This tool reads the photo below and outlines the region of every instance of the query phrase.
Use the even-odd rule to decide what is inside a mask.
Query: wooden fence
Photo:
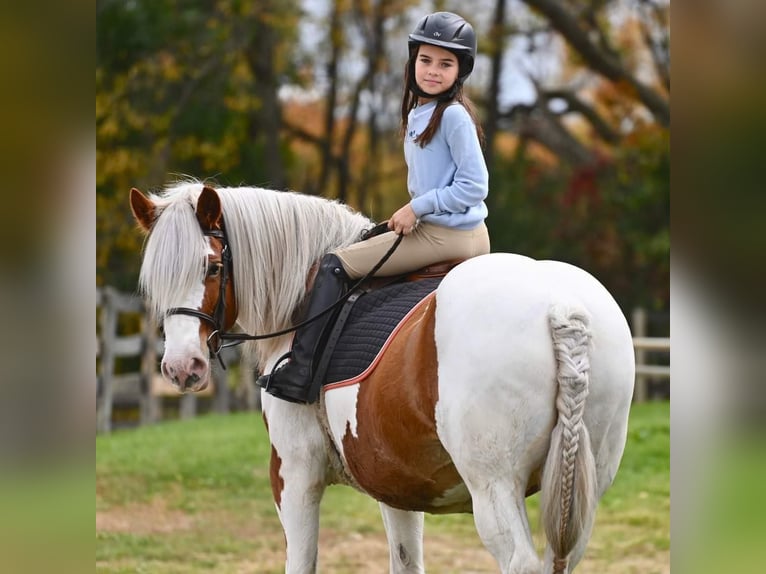
[[[649,324],[648,314],[644,309],[638,308],[633,311],[631,318],[631,327],[636,358],[636,380],[634,392],[634,402],[644,402],[648,400],[650,395],[650,384],[656,380],[670,382],[670,338],[652,337],[647,336]],[[661,364],[655,364],[659,357],[666,358]]]
[[[208,409],[217,412],[229,412],[232,408],[232,387],[236,387],[245,399],[238,402],[240,408],[258,409],[260,397],[253,384],[252,367],[242,360],[236,348],[226,349],[221,353],[230,370],[225,372],[216,361],[212,366],[212,385],[202,393],[179,393],[158,373],[158,358],[163,354],[163,344],[154,321],[150,319],[140,298],[134,295],[124,294],[110,287],[97,290],[98,325],[97,388],[97,432],[110,432],[115,425],[115,410],[137,411],[137,420],[131,424],[148,424],[164,419],[168,411],[177,412],[178,418],[188,418],[196,415],[202,401],[209,403]],[[240,379],[231,383],[229,374],[233,374]]]
[[[206,392],[180,394],[158,373],[158,358],[162,355],[163,345],[156,326],[148,316],[140,298],[134,295],[121,293],[110,287],[97,290],[98,326],[97,389],[97,432],[110,432],[115,425],[116,413],[119,409],[137,411],[136,420],[130,424],[149,424],[165,419],[167,411],[172,410],[180,419],[196,416],[201,401],[207,401],[208,410],[216,412],[229,412],[232,408],[256,410],[260,408],[260,396],[253,379],[253,366],[240,356],[236,348],[224,349],[223,356],[230,370],[223,371],[217,363],[213,363],[212,384]],[[631,314],[637,365],[634,401],[641,402],[650,399],[650,384],[659,381],[670,382],[669,358],[670,338],[647,337],[648,317],[646,312],[640,309]],[[666,364],[652,364],[658,357],[667,356]],[[172,403],[172,409],[167,408],[167,403]]]

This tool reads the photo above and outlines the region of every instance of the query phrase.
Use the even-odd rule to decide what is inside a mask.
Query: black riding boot
[[[338,313],[334,310],[300,328],[296,332],[290,354],[290,360],[267,375],[258,378],[257,384],[276,397],[292,402],[301,403],[313,403],[318,397],[318,388],[311,389],[315,355],[325,330]],[[344,294],[348,278],[339,258],[333,254],[326,254],[320,262],[313,288],[310,294],[306,317],[312,317],[332,305]]]

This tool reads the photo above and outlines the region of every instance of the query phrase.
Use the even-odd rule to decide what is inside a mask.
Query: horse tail
[[[592,452],[589,434],[583,419],[584,406],[589,392],[589,348],[590,336],[588,315],[581,309],[566,309],[556,306],[550,310],[549,319],[557,367],[556,371],[557,387],[556,406],[558,415],[542,475],[541,496],[541,517],[547,538],[553,553],[553,574],[566,572],[570,553],[590,527],[597,502],[595,460]]]

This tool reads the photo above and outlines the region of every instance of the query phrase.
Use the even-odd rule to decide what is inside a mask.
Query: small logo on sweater
[[[409,137],[414,139],[416,137],[416,133],[415,130],[410,130],[408,133],[408,135]]]

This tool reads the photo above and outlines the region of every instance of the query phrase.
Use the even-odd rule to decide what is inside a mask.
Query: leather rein
[[[340,306],[366,281],[373,276],[390,257],[402,241],[404,235],[399,235],[390,248],[378,262],[365,276],[360,279],[342,296],[334,303],[315,315],[288,328],[271,333],[255,335],[225,331],[224,325],[226,314],[226,289],[233,273],[233,260],[225,227],[222,222],[221,229],[202,230],[203,236],[214,237],[220,240],[222,244],[221,256],[222,260],[221,276],[218,301],[212,315],[196,309],[185,307],[175,307],[168,309],[164,316],[179,315],[186,315],[195,317],[205,321],[212,326],[213,330],[207,338],[207,345],[211,357],[217,359],[224,371],[227,367],[220,353],[224,348],[236,346],[250,340],[259,340],[277,337],[294,331],[316,320]],[[387,222],[382,222],[363,234],[362,240],[369,238],[387,231]]]

